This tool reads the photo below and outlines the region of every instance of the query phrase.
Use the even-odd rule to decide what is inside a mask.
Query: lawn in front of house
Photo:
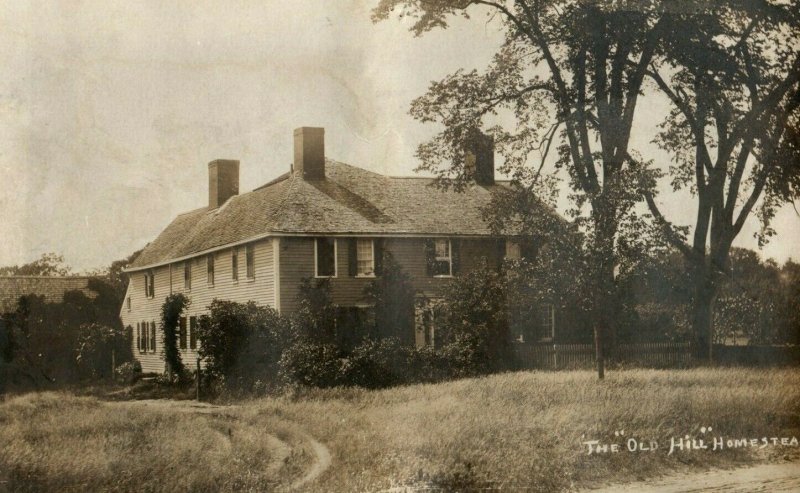
[[[524,488],[535,491],[561,491],[613,482],[640,479],[679,470],[742,465],[775,458],[798,458],[798,446],[770,445],[763,448],[747,446],[711,451],[712,439],[800,438],[800,369],[729,369],[627,370],[608,373],[606,381],[598,381],[592,371],[520,372],[435,384],[406,386],[377,391],[358,389],[313,390],[243,402],[226,414],[213,417],[142,410],[121,413],[113,404],[55,394],[14,398],[0,405],[0,468],[24,486],[25,477],[44,485],[86,484],[132,490],[144,484],[165,489],[179,485],[171,478],[186,467],[197,488],[211,485],[217,490],[260,489],[282,479],[264,476],[270,453],[266,439],[270,431],[285,426],[310,435],[329,448],[332,464],[317,480],[303,487],[315,491],[373,491],[398,485],[438,485],[446,489],[493,486],[505,489]],[[670,451],[670,439],[686,437],[704,440],[709,449]],[[235,424],[233,448],[221,449],[214,430]],[[609,445],[609,452],[589,455],[587,442],[593,440]],[[626,445],[632,437],[649,449],[657,441],[658,449],[629,452]],[[618,444],[620,452],[611,452],[610,444]],[[294,458],[302,468],[302,452]],[[248,443],[237,449],[237,438]]]

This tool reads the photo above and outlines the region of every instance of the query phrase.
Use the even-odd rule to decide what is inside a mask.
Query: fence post
[[[198,356],[196,359],[196,400],[199,402],[201,399],[201,383],[200,385],[201,376],[200,359]]]
[[[554,342],[553,347],[553,354],[554,370],[558,370],[558,351],[557,346]]]

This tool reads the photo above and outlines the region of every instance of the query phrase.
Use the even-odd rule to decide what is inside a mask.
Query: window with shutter
[[[214,285],[215,277],[215,261],[214,254],[212,253],[207,255],[207,281],[209,285]]]

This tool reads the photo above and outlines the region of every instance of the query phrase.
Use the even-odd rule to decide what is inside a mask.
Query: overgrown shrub
[[[343,363],[338,346],[330,343],[324,343],[307,338],[302,338],[284,350],[280,362],[280,374],[283,381],[287,383],[324,388],[337,386],[345,382],[341,379]]]
[[[189,304],[189,300],[183,293],[175,293],[167,296],[161,310],[161,327],[163,334],[164,356],[171,373],[181,375],[185,372],[178,344],[178,327],[181,314]]]
[[[382,388],[405,382],[409,376],[408,359],[408,350],[403,347],[398,338],[385,338],[380,340],[366,339],[360,344],[342,361],[340,369],[340,381],[346,385],[354,385],[369,388]]]
[[[114,377],[117,382],[125,384],[131,384],[136,382],[142,375],[142,369],[141,364],[137,361],[128,361],[116,367]]]
[[[5,344],[2,357],[5,362],[5,382],[9,388],[25,389],[62,384],[77,381],[91,365],[80,367],[76,355],[82,342],[82,327],[93,324],[112,328],[114,331],[121,330],[118,315],[119,305],[113,306],[102,292],[95,298],[89,298],[81,291],[71,291],[64,294],[63,301],[56,303],[47,302],[44,297],[35,295],[21,296],[14,312],[2,314],[5,325]],[[128,343],[128,348],[119,348],[117,362],[121,363],[130,358],[130,348]],[[110,350],[107,363],[98,364],[98,368],[111,373]],[[87,355],[80,359],[88,359],[89,346],[86,346]],[[89,344],[98,351],[100,346]],[[94,284],[99,290],[100,281]]]
[[[509,325],[509,299],[505,276],[497,270],[484,266],[448,283],[444,290],[437,321],[438,339],[441,343],[442,357],[452,365],[454,376],[476,375],[504,369],[511,359]]]
[[[205,373],[209,379],[223,382],[227,385],[241,387],[250,385],[255,381],[274,381],[278,373],[278,363],[284,348],[290,347],[296,339],[296,329],[289,319],[283,317],[272,308],[260,306],[253,302],[244,304],[228,301],[214,300],[209,307],[209,314],[200,317],[198,324],[199,353],[206,363]]]
[[[111,327],[95,323],[81,325],[79,331],[78,346],[75,352],[75,356],[80,376],[84,378],[112,378],[112,358],[115,364],[132,360],[131,347],[131,332],[129,328]]]

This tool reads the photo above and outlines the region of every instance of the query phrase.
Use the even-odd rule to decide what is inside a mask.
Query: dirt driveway
[[[716,470],[668,477],[648,482],[640,482],[609,486],[599,489],[585,490],[594,493],[634,493],[678,493],[709,492],[728,493],[761,492],[800,492],[800,462],[788,462],[780,464],[769,464],[731,470]]]

